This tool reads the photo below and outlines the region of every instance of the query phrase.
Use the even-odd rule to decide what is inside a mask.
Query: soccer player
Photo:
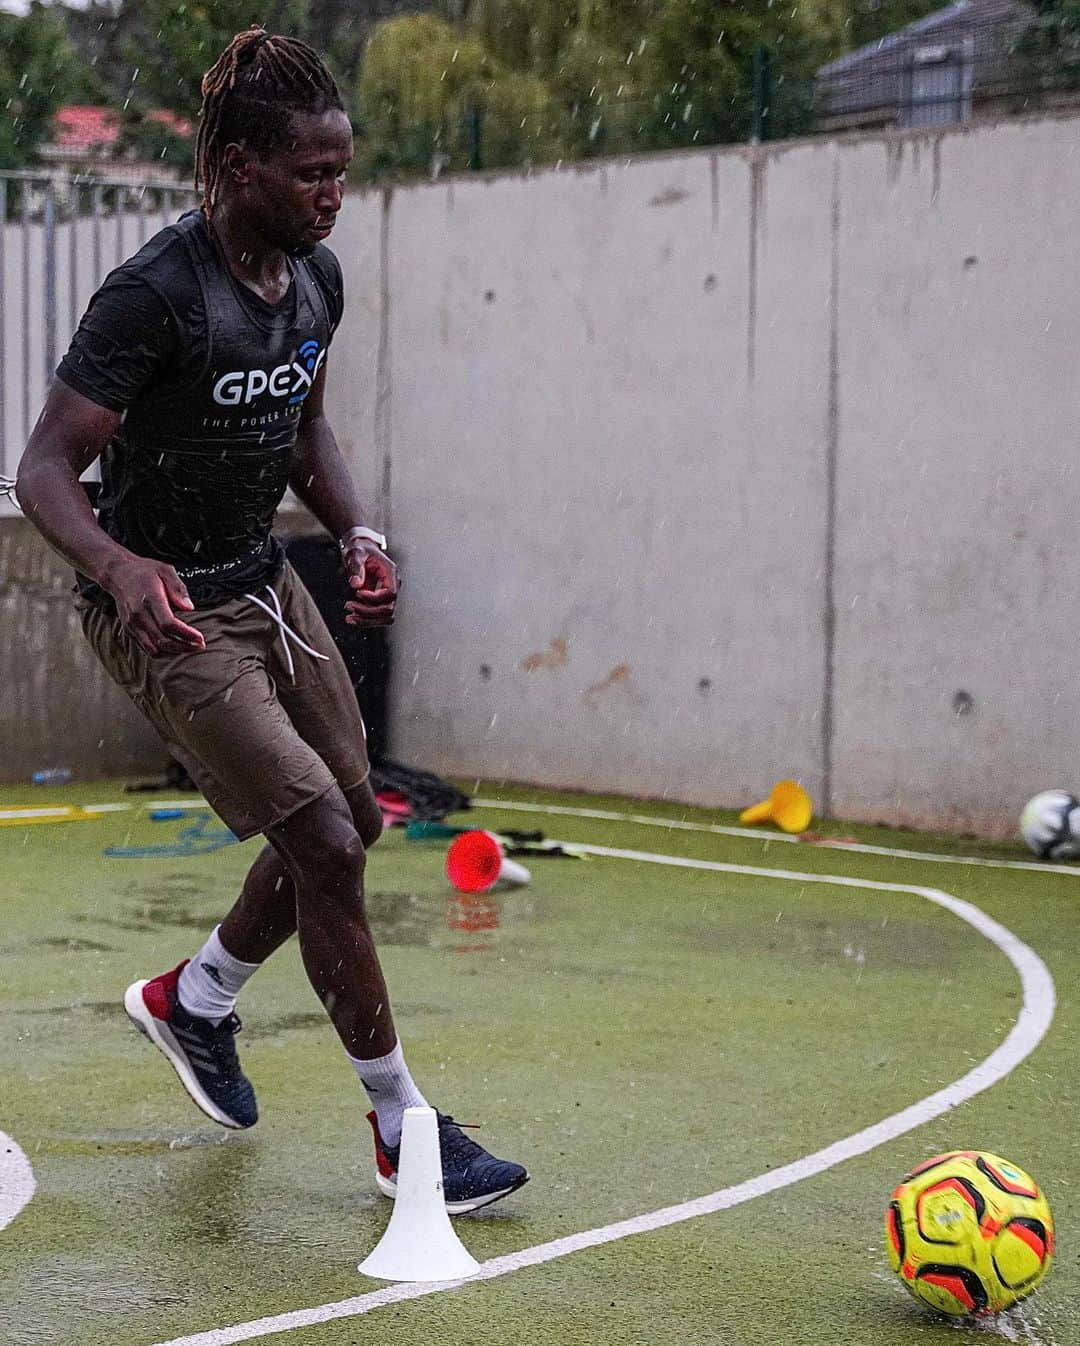
[[[353,152],[350,126],[333,76],[307,43],[254,28],[237,35],[204,77],[195,169],[203,205],[163,230],[109,276],[95,295],[61,364],[20,465],[16,494],[27,516],[77,571],[77,602],[85,635],[109,674],[127,692],[238,839],[267,838],[236,902],[200,950],[174,970],[129,986],[124,1005],[133,1022],[167,1057],[191,1097],[207,1115],[229,1128],[257,1122],[256,1098],[235,1053],[236,997],[261,964],[296,932],[305,969],[371,1101],[378,1187],[394,1196],[403,1110],[425,1102],[405,1063],[362,899],[365,855],[382,828],[370,783],[364,727],[344,664],[319,613],[269,530],[288,486],[341,544],[346,622],[380,626],[392,622],[399,584],[382,535],[364,524],[361,503],[323,410],[328,348],[343,311],[342,274],[325,244],[342,204],[343,178]],[[522,1166],[493,1157],[439,1113],[445,1199],[452,1214],[475,1209],[518,1189],[529,1177]],[[97,519],[79,478],[101,456],[102,489]]]

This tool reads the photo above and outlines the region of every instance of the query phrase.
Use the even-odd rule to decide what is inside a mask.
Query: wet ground
[[[890,1115],[963,1075],[1003,1040],[1021,1007],[1020,981],[1002,952],[951,914],[912,894],[604,859],[535,859],[531,886],[483,899],[454,895],[441,870],[446,843],[407,842],[398,830],[381,841],[369,864],[369,904],[411,1069],[434,1105],[482,1125],[479,1140],[529,1166],[534,1180],[506,1202],[455,1224],[470,1251],[483,1262],[705,1195],[774,1169]],[[296,946],[287,946],[251,981],[242,1003],[241,1056],[259,1094],[263,1118],[250,1133],[224,1133],[191,1106],[162,1058],[129,1028],[120,1003],[125,984],[188,957],[230,903],[256,847],[227,845],[199,854],[115,855],[176,845],[190,819],[151,822],[142,800],[104,784],[53,791],[0,790],[0,805],[132,801],[133,809],[74,823],[0,830],[4,882],[0,953],[0,1128],[26,1151],[39,1185],[33,1200],[0,1235],[0,1342],[14,1346],[149,1346],[206,1332],[199,1346],[249,1339],[215,1329],[364,1296],[382,1287],[355,1271],[384,1229],[390,1209],[374,1187],[365,1100],[303,975]],[[1059,1224],[1059,1263],[1023,1314],[991,1329],[1003,1338],[1049,1346],[1080,1346],[1078,1027],[1080,879],[1070,874],[948,865],[597,819],[481,810],[468,822],[541,828],[551,837],[698,859],[940,888],[975,904],[1027,941],[1051,969],[1060,1002],[1045,1042],[995,1087],[911,1133],[774,1194],[427,1297],[388,1303],[358,1301],[348,1317],[297,1323],[269,1338],[293,1346],[448,1342],[543,1346],[670,1341],[756,1346],[763,1343],[956,1346],[958,1332],[923,1315],[887,1271],[880,1219],[890,1189],[909,1165],[944,1148],[990,1148],[1032,1171],[1049,1193]],[[701,823],[732,821],[721,813],[504,791],[504,798],[621,809]],[[840,827],[878,845],[956,853],[971,843]],[[997,846],[981,854],[1023,860],[1019,849]]]

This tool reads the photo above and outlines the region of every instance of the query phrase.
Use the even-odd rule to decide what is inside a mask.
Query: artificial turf
[[[595,858],[535,860],[531,885],[471,905],[451,892],[441,868],[446,844],[409,842],[395,829],[371,853],[368,903],[412,1072],[434,1105],[482,1126],[480,1141],[531,1168],[529,1186],[455,1228],[481,1261],[706,1194],[787,1163],[903,1108],[964,1074],[1004,1038],[1020,1007],[1020,981],[1002,953],[954,916],[911,894]],[[385,1228],[389,1206],[375,1191],[364,1097],[303,974],[295,944],[282,949],[245,990],[240,1055],[258,1091],[263,1117],[251,1133],[224,1133],[189,1104],[164,1060],[130,1029],[120,1004],[125,985],[188,957],[227,908],[256,849],[254,842],[201,854],[118,858],[105,850],[173,845],[190,819],[151,822],[144,800],[100,782],[39,793],[5,786],[0,805],[119,801],[134,807],[85,822],[0,829],[4,918],[0,942],[0,1125],[30,1156],[39,1188],[32,1202],[0,1235],[0,1342],[14,1346],[144,1346],[377,1290],[355,1268]],[[1080,1039],[1080,878],[1071,873],[966,867],[578,817],[524,815],[484,808],[454,820],[495,827],[540,826],[551,837],[700,859],[939,888],[976,904],[1036,949],[1057,981],[1058,1012],[1043,1045],[1009,1077],[951,1113],[831,1171],[738,1207],[620,1240],[489,1281],[272,1336],[289,1346],[443,1342],[541,1346],[670,1342],[865,1346],[956,1345],[956,1329],[923,1313],[887,1271],[881,1220],[889,1190],[910,1165],[945,1148],[993,1149],[1036,1174],[1056,1210],[1060,1254],[1045,1285],[1020,1313],[987,1330],[1038,1346],[1080,1346],[1080,1283],[1074,1199],[1080,1192],[1076,1052]],[[484,796],[619,809],[688,821],[731,823],[730,814],[469,784]],[[1022,859],[1021,851],[836,824],[832,829],[884,846]]]

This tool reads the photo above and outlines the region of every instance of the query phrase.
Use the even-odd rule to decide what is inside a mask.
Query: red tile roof
[[[119,135],[119,119],[111,109],[91,106],[69,105],[58,109],[54,117],[55,136],[53,141],[57,146],[71,150],[110,146],[115,143]]]
[[[69,105],[59,108],[54,117],[54,144],[60,149],[75,151],[111,147],[117,142],[120,132],[120,119],[113,109],[86,105]],[[187,120],[166,109],[156,109],[147,113],[147,120],[164,125],[182,136],[190,136],[193,128]]]

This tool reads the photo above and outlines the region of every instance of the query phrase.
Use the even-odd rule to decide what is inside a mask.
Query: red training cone
[[[451,884],[459,891],[467,893],[483,893],[491,890],[501,881],[516,885],[528,884],[531,876],[523,866],[505,857],[498,839],[486,831],[477,830],[464,833],[455,840],[449,849],[446,860],[446,873]]]

